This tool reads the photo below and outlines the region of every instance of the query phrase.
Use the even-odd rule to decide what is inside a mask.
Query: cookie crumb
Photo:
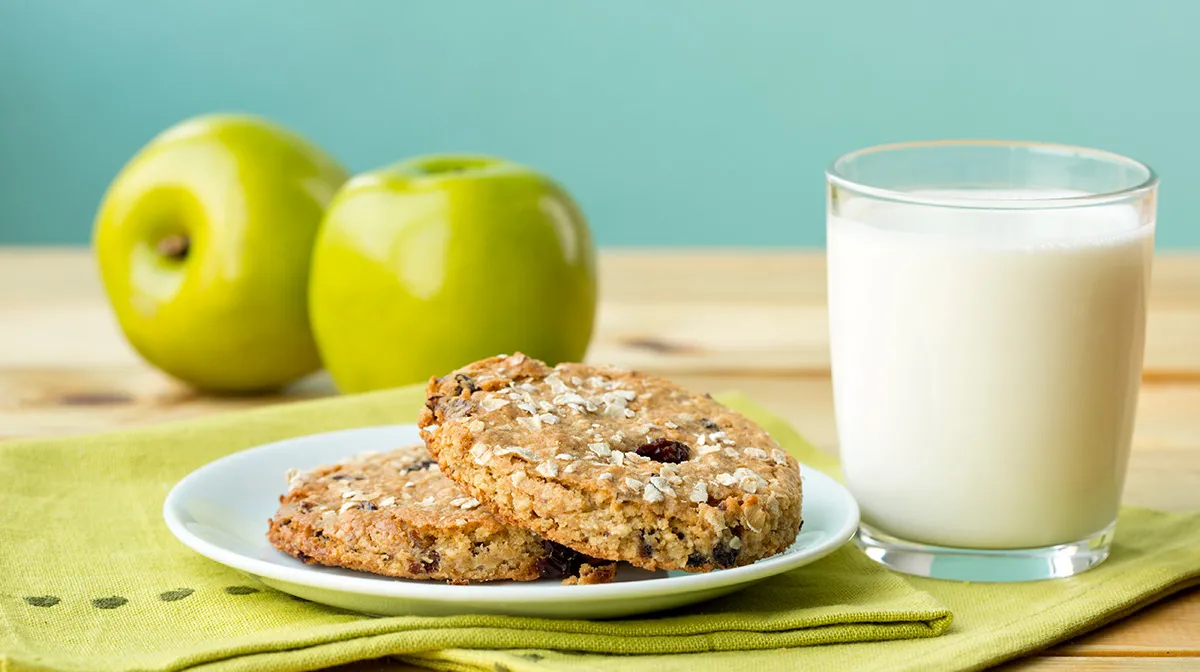
[[[578,576],[573,576],[565,578],[562,582],[563,585],[583,585],[611,583],[615,578],[617,567],[617,563],[606,564],[595,566],[584,562],[580,567]]]

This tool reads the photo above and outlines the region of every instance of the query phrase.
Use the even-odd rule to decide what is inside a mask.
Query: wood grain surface
[[[817,252],[609,250],[602,255],[599,321],[588,359],[635,367],[669,376],[698,391],[740,389],[785,418],[824,450],[837,451],[830,384],[823,256]],[[336,393],[326,377],[318,373],[276,396],[216,399],[198,394],[146,366],[126,344],[105,302],[90,252],[80,249],[0,248],[0,438],[57,435],[110,430]],[[1200,510],[1200,254],[1159,254],[1155,260],[1143,385],[1126,493],[1127,503],[1172,510]],[[1200,670],[1200,589],[1191,589],[1100,630],[1001,668],[1012,672],[1098,670]],[[416,669],[383,663],[341,667],[345,672]]]

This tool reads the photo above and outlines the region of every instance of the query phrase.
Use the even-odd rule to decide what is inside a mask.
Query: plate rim
[[[189,549],[219,564],[260,577],[311,588],[387,598],[425,600],[451,603],[474,602],[492,604],[522,598],[532,598],[539,602],[557,603],[585,598],[592,600],[617,600],[695,592],[751,583],[812,563],[836,551],[852,538],[859,524],[861,513],[856,501],[843,484],[816,468],[799,462],[804,478],[824,481],[845,505],[848,513],[839,528],[832,530],[827,539],[800,554],[782,554],[747,565],[718,571],[635,581],[595,584],[531,586],[523,582],[499,585],[478,583],[459,585],[438,581],[421,582],[365,573],[361,577],[326,574],[306,566],[290,567],[240,553],[205,540],[187,529],[181,500],[189,485],[255,451],[279,450],[281,445],[304,441],[332,440],[352,434],[410,431],[417,427],[411,422],[356,427],[301,435],[248,447],[210,461],[191,471],[173,485],[163,501],[162,516],[170,532]]]

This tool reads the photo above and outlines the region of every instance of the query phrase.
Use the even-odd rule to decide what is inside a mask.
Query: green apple
[[[177,124],[152,139],[121,170],[106,191],[93,224],[94,249],[107,295],[128,342],[152,365],[201,390],[222,393],[244,393],[276,389],[320,368],[319,355],[308,323],[307,288],[312,246],[326,205],[349,175],[333,158],[294,132],[256,116],[204,115]]]
[[[477,359],[518,350],[551,363],[582,360],[591,338],[597,299],[595,250],[586,220],[571,196],[553,180],[531,168],[499,158],[473,155],[435,155],[418,157],[353,178],[338,192],[326,213],[314,252],[310,291],[310,318],[325,366],[341,392],[358,392],[421,382]]]

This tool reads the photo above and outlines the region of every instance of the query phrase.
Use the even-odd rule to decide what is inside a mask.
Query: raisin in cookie
[[[321,467],[307,473],[289,474],[289,491],[280,498],[281,507],[270,523],[268,538],[275,547],[304,561],[404,578],[445,580],[456,583],[507,579],[526,580],[575,574],[590,559],[546,541],[532,533],[500,522],[444,476],[423,445],[413,445],[385,453],[364,454],[338,464]]]
[[[582,553],[608,560],[624,560],[642,568],[702,571],[744,565],[781,552],[794,542],[801,523],[801,480],[798,465],[761,427],[708,397],[691,394],[668,380],[621,369],[573,364],[550,366],[518,353],[482,360],[430,382],[419,424],[423,438],[445,474],[501,518]]]

